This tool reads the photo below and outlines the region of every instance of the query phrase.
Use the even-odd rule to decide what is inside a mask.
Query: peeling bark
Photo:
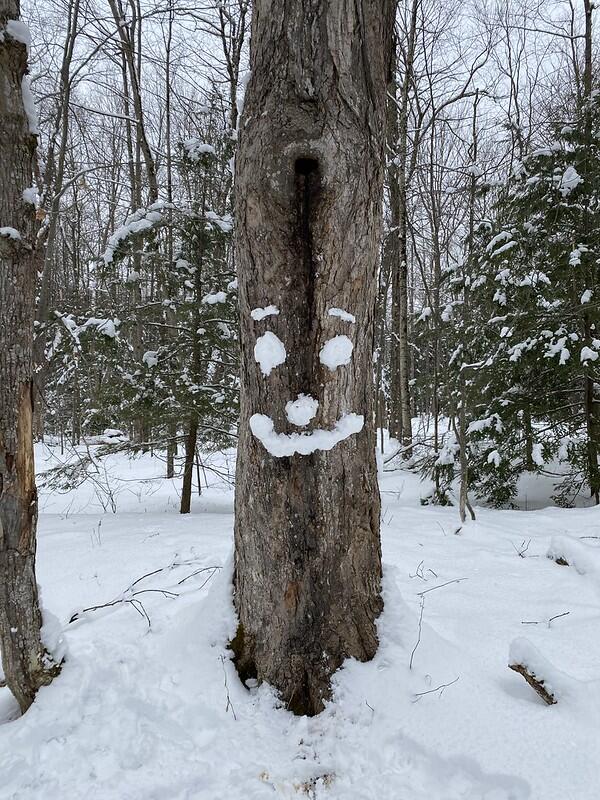
[[[47,684],[60,669],[45,650],[41,640],[41,617],[35,573],[37,502],[33,454],[33,326],[35,275],[35,208],[23,200],[23,191],[32,185],[36,136],[31,133],[22,97],[22,80],[27,71],[27,54],[25,45],[5,33],[0,43],[0,74],[3,90],[0,94],[0,227],[14,228],[19,237],[0,236],[0,646],[3,668],[7,684],[24,712],[31,704],[39,687]],[[19,6],[15,0],[4,0],[0,4],[0,27],[5,28],[8,19],[19,19]]]

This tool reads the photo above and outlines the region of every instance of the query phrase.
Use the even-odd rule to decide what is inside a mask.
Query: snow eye
[[[320,362],[331,371],[335,371],[337,367],[349,364],[351,360],[353,349],[353,344],[347,335],[338,335],[329,339],[322,348],[319,354]]]
[[[272,331],[267,331],[266,333],[258,337],[254,349],[254,356],[255,360],[260,366],[261,371],[265,377],[269,376],[272,370],[286,361],[286,351],[283,343]]]

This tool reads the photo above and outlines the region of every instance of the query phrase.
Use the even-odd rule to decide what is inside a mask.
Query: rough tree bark
[[[241,419],[237,470],[234,589],[240,628],[232,644],[241,678],[254,676],[275,686],[290,709],[299,714],[318,714],[330,692],[329,678],[347,656],[368,661],[378,648],[375,621],[382,608],[379,521],[380,504],[376,476],[372,386],[373,314],[377,285],[376,266],[380,232],[385,130],[385,95],[391,67],[392,0],[328,0],[257,0],[253,7],[251,66],[236,162],[236,255],[239,275],[241,327]],[[266,375],[255,359],[256,341],[267,333],[277,336],[286,349],[286,359]],[[320,360],[321,348],[335,336],[348,336],[354,347],[349,360],[332,369]],[[286,405],[301,394],[319,402],[314,418],[302,429],[289,418],[299,420]],[[251,310],[275,305],[280,313],[254,319]],[[302,454],[290,450],[314,448],[320,441],[330,448]],[[336,308],[353,315],[356,322],[336,315]]]
[[[32,425],[33,417],[33,330],[35,273],[35,207],[25,191],[32,186],[36,137],[24,106],[24,99],[31,101],[27,87],[23,90],[23,80],[27,70],[27,52],[23,27],[18,23],[19,9],[18,0],[0,0],[0,23],[3,33],[0,43],[0,143],[0,304],[0,648],[5,679],[23,712],[31,705],[38,689],[49,682],[59,669],[41,642],[41,618],[35,574],[37,499],[34,470]]]

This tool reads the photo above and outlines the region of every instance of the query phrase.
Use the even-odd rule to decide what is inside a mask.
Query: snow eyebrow
[[[264,307],[258,307],[251,310],[250,314],[253,320],[259,321],[267,317],[272,315],[274,316],[279,315],[280,311],[275,305],[268,305]]]
[[[356,323],[356,317],[352,314],[341,308],[335,307],[331,307],[328,311],[328,315],[332,317],[337,317],[344,321],[354,324]]]

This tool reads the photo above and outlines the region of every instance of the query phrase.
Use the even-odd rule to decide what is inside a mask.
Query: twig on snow
[[[454,579],[430,588],[418,593],[417,592],[417,596],[421,596],[427,593],[454,583],[459,583],[463,581],[468,579],[467,577],[463,577],[458,579]]]
[[[526,545],[524,539],[518,549],[512,542],[511,543],[517,554],[521,558],[525,558],[525,555],[531,543],[531,539],[530,538]]]
[[[201,585],[199,588],[201,588],[212,578],[216,571],[220,570],[223,567],[219,566],[209,566],[196,570],[190,574],[179,581],[178,580],[178,585],[180,585],[191,578],[197,575],[207,571],[211,571],[211,573],[205,581]]]
[[[460,676],[457,676],[454,680],[448,683],[442,684],[436,687],[426,691],[420,692],[415,693],[415,699],[411,702],[416,703],[421,697],[439,691],[441,696],[446,688],[454,684],[459,680]]]
[[[237,721],[237,717],[231,700],[228,687],[227,676],[225,666],[225,659],[223,655],[221,655],[220,658],[222,665],[224,677],[224,684],[226,695],[226,706],[225,710],[226,712],[231,709],[233,716],[234,720]]]
[[[166,589],[152,588],[132,590],[142,581],[165,571],[169,571],[187,564],[197,563],[198,559],[190,559],[183,561],[175,560],[169,565],[150,571],[134,581],[124,590],[120,596],[111,601],[84,608],[74,613],[69,620],[69,624],[79,620],[83,614],[123,604],[130,604],[147,622],[151,629],[151,620],[143,604],[139,599],[139,595],[150,593],[157,593],[168,599],[173,599],[180,597],[178,593]],[[208,571],[211,573],[199,588],[200,590],[221,567],[217,566],[210,566],[196,570],[178,582],[178,586],[195,575]]]
[[[411,653],[409,664],[409,669],[412,669],[413,662],[414,656],[419,645],[421,640],[423,615],[425,603],[425,597],[422,595],[425,593],[421,593],[421,600],[419,621],[418,628],[418,637],[416,642]]]
[[[526,625],[537,624],[546,624],[550,629],[551,625],[551,622],[559,618],[564,617],[570,614],[570,610],[553,616],[547,620],[535,621],[523,621],[520,623]]]

